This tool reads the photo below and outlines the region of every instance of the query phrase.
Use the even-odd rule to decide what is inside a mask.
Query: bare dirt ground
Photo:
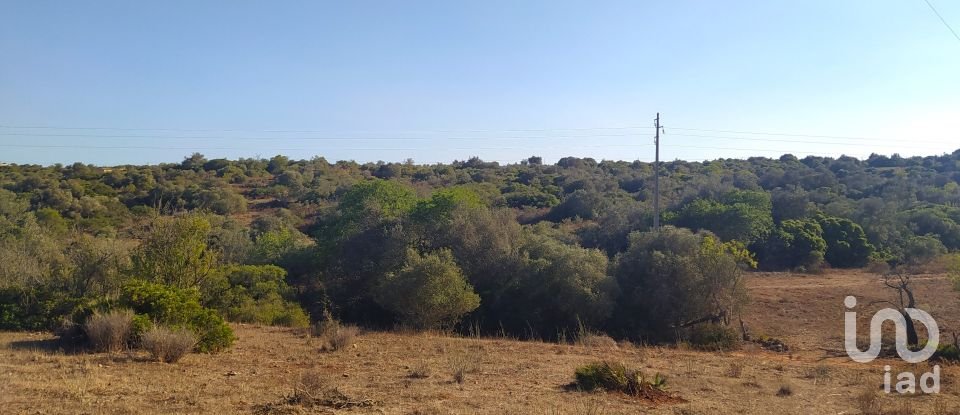
[[[359,336],[352,347],[334,352],[320,352],[317,340],[289,329],[234,326],[239,340],[230,351],[215,355],[190,355],[177,364],[154,363],[140,352],[112,354],[65,354],[55,348],[51,334],[0,333],[0,414],[113,414],[233,413],[260,414],[334,413],[381,414],[718,414],[859,414],[870,404],[888,414],[951,414],[960,412],[960,367],[943,364],[941,395],[885,396],[879,393],[885,363],[897,370],[928,371],[929,363],[911,366],[893,358],[860,365],[834,353],[842,350],[843,297],[854,294],[862,303],[893,298],[872,275],[858,271],[806,276],[794,274],[754,274],[748,278],[753,300],[743,316],[752,333],[782,338],[792,348],[790,353],[775,353],[750,345],[736,352],[702,352],[676,348],[640,347],[624,344],[617,347],[591,347],[495,339],[458,338],[424,334],[366,333]],[[653,374],[666,374],[670,391],[687,402],[654,406],[623,395],[567,391],[576,366],[603,359],[622,362]],[[950,327],[959,327],[955,310],[960,298],[943,277],[926,275],[915,279],[920,307],[934,314],[948,340]],[[294,392],[300,384],[317,396],[332,396],[327,405],[309,405]],[[337,388],[339,394],[321,394],[319,384]],[[463,384],[454,381],[456,371],[464,370]],[[865,321],[868,311],[884,305],[864,308]]]

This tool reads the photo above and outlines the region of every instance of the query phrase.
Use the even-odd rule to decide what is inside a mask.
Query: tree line
[[[0,166],[0,329],[52,329],[104,309],[123,306],[134,310],[145,327],[153,322],[192,327],[212,350],[228,346],[232,336],[223,320],[304,327],[312,320],[335,318],[372,327],[462,330],[466,327],[522,337],[559,339],[586,327],[620,337],[656,341],[706,337],[733,318],[746,298],[741,275],[751,269],[816,271],[824,267],[860,267],[872,262],[908,264],[960,249],[960,150],[940,156],[904,158],[873,155],[867,159],[807,157],[754,158],[664,162],[661,180],[664,230],[651,233],[652,167],[649,163],[602,161],[569,157],[547,166],[537,156],[509,166],[473,159],[445,164],[327,162],[321,158],[294,161],[280,155],[270,159],[210,160],[196,153],[180,163],[151,166]]]

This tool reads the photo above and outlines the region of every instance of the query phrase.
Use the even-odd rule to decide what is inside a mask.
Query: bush
[[[291,300],[294,296],[294,290],[285,282],[286,272],[283,268],[272,265],[234,265],[223,269],[221,278],[205,291],[206,304],[222,312],[231,321],[269,325],[279,325],[291,327],[307,327],[310,319],[300,306]]]
[[[202,307],[199,301],[199,295],[196,290],[182,289],[140,280],[133,280],[124,286],[119,300],[120,304],[131,309],[138,314],[147,316],[152,321],[172,327],[190,329],[199,337],[196,349],[201,352],[216,352],[229,347],[235,339],[232,331],[217,312],[211,309]]]
[[[812,272],[819,270],[823,263],[828,245],[823,236],[823,230],[819,223],[812,220],[786,220],[772,232],[767,240],[752,246],[760,255],[761,259],[760,264],[764,269],[801,269]]]
[[[174,363],[178,361],[189,352],[194,349],[198,342],[197,336],[191,331],[186,329],[170,329],[159,325],[148,330],[143,334],[141,342],[143,348],[150,352],[154,359],[167,363]]]
[[[64,317],[72,317],[75,312],[83,306],[85,300],[71,296],[66,293],[43,287],[28,288],[24,287],[9,287],[0,289],[0,330],[23,330],[40,331],[56,329]]]
[[[106,313],[96,313],[89,317],[84,325],[84,330],[94,350],[101,352],[112,352],[119,351],[124,349],[130,336],[134,315],[131,310],[114,310]]]
[[[354,339],[356,338],[360,331],[358,327],[349,325],[344,326],[337,323],[333,325],[328,326],[322,336],[323,343],[320,350],[327,351],[334,351],[341,350],[350,346],[354,343]]]
[[[666,386],[666,378],[658,373],[652,378],[646,378],[640,370],[630,369],[620,363],[598,362],[579,367],[575,372],[576,385],[580,390],[587,391],[602,390],[620,392],[633,396],[646,396],[655,391],[662,391]]]
[[[740,337],[735,330],[727,326],[719,324],[702,324],[691,328],[689,342],[697,348],[708,350],[731,350],[738,349],[740,345]]]
[[[660,232],[631,233],[629,250],[619,256],[615,271],[622,293],[612,327],[625,336],[656,341],[676,341],[677,327],[686,327],[705,321],[719,321],[735,314],[746,300],[746,290],[742,277],[743,268],[752,261],[739,244],[722,243],[709,233],[694,234],[688,230],[664,226]]]
[[[452,326],[465,314],[479,307],[480,300],[456,263],[450,250],[441,250],[434,254],[426,254],[422,256],[414,250],[408,250],[406,265],[395,275],[389,276],[378,288],[375,298],[379,304],[399,315],[402,323],[421,329],[443,328]]]

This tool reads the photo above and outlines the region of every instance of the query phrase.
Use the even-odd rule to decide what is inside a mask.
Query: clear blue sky
[[[153,1],[0,1],[0,134],[0,161],[45,164],[79,161],[101,164],[176,162],[195,150],[211,157],[268,157],[278,153],[305,158],[433,162],[476,157],[508,162],[539,154],[549,161],[568,155],[601,159],[652,160],[652,131],[649,127],[658,110],[666,128],[662,158],[700,160],[720,157],[777,156],[781,153],[867,156],[870,152],[929,155],[960,149],[960,43],[922,0],[712,1]],[[960,31],[960,1],[930,0],[952,26]],[[116,128],[111,130],[14,128],[25,126]],[[769,136],[745,132],[770,132],[834,137]],[[737,134],[683,129],[745,131]]]

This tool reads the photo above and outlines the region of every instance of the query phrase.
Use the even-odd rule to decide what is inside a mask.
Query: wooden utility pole
[[[653,227],[654,231],[659,232],[660,228],[660,208],[659,204],[660,200],[660,191],[659,180],[660,174],[659,169],[660,165],[659,158],[659,143],[661,129],[659,117],[659,112],[658,112],[655,119],[655,148],[656,146],[654,172],[655,177],[654,184],[654,210]]]

